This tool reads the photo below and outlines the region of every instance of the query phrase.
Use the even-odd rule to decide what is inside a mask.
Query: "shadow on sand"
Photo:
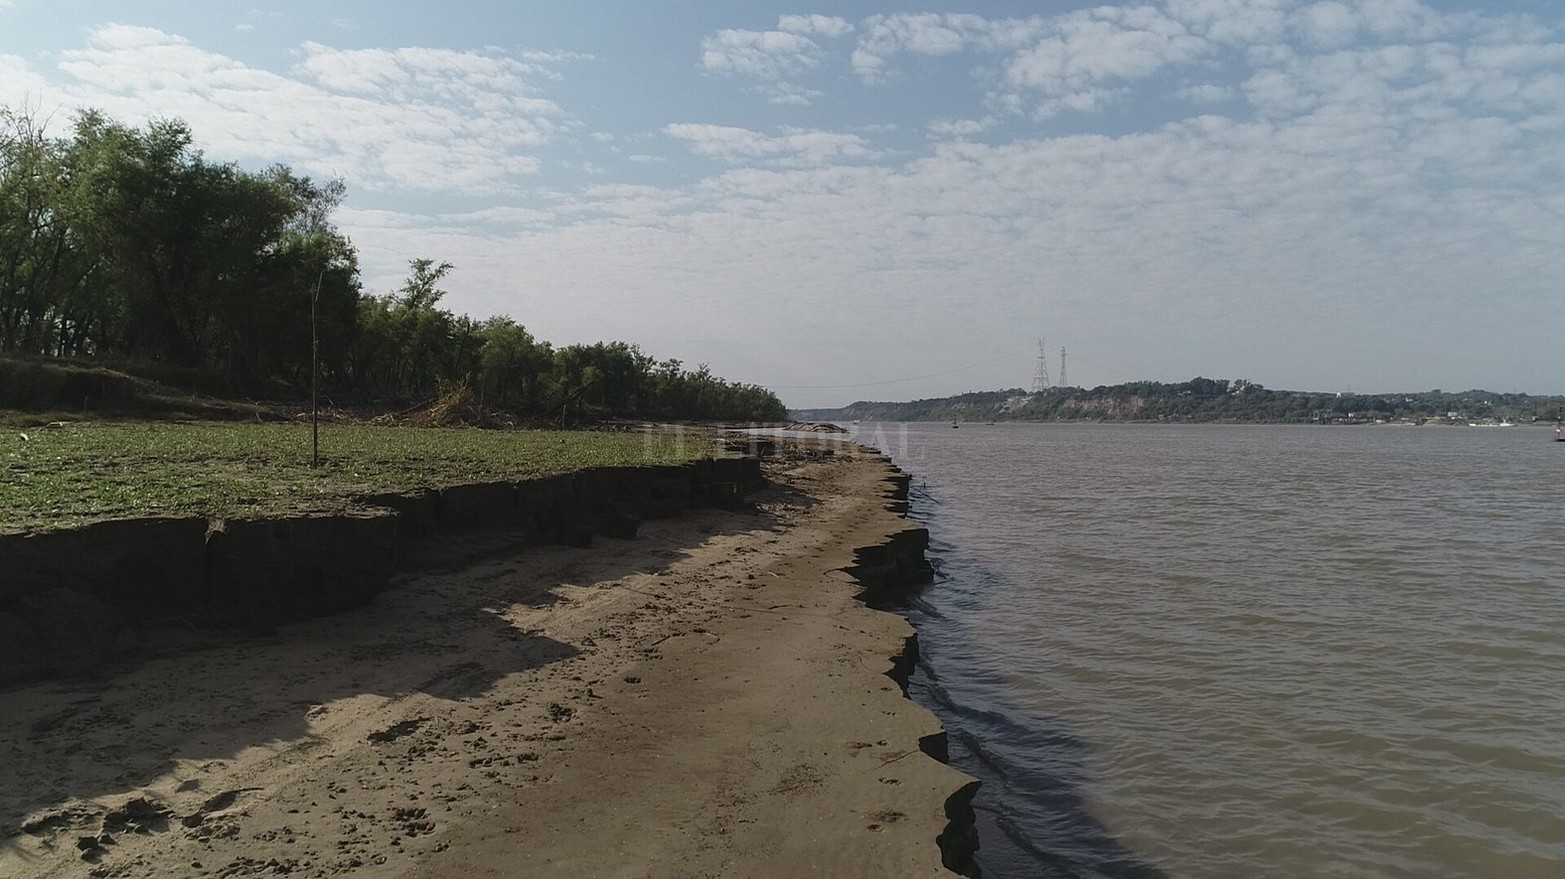
[[[468,535],[448,541],[444,565],[437,552],[423,567],[396,575],[391,587],[369,605],[334,616],[284,626],[273,634],[141,632],[153,652],[167,655],[170,642],[185,646],[184,652],[100,671],[93,675],[0,690],[0,854],[24,834],[43,834],[74,819],[61,811],[81,810],[83,801],[132,794],[155,783],[169,787],[207,762],[230,760],[249,749],[300,750],[321,743],[321,724],[341,723],[350,712],[333,713],[331,706],[367,697],[371,727],[356,733],[373,741],[393,741],[403,733],[391,720],[407,713],[384,709],[420,695],[456,703],[486,694],[504,677],[568,661],[582,649],[512,622],[517,608],[542,609],[560,600],[561,585],[585,586],[667,567],[713,536],[779,528],[770,515],[753,511],[690,513],[676,525],[632,541],[602,540],[597,549],[541,547],[519,552],[504,534]],[[376,712],[384,715],[383,729],[373,725]]]

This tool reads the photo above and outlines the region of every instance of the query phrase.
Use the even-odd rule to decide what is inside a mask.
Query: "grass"
[[[707,434],[522,431],[321,425],[321,468],[310,468],[310,430],[304,425],[245,423],[81,423],[50,428],[0,429],[0,532],[50,530],[104,519],[191,514],[236,517],[344,510],[361,494],[433,488],[475,482],[530,479],[601,466],[677,464],[715,454],[715,441]]]

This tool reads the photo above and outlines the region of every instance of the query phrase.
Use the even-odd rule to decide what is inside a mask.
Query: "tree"
[[[479,376],[478,386],[481,400],[503,408],[514,403],[525,406],[537,406],[538,377],[547,371],[552,355],[547,345],[538,343],[526,329],[507,317],[492,317],[480,325]]]
[[[328,221],[344,193],[340,180],[320,185],[279,165],[258,174],[207,160],[194,147],[190,129],[178,120],[155,121],[143,130],[124,126],[93,110],[78,115],[67,140],[49,138],[33,115],[0,110],[0,350],[36,354],[110,354],[197,368],[231,389],[253,389],[271,382],[298,383],[307,353],[309,303],[319,286],[333,350],[342,351],[353,327],[358,294],[356,253]]]
[[[692,373],[678,360],[657,361],[632,344],[615,341],[553,349],[509,318],[476,319],[440,308],[452,263],[413,258],[404,284],[381,297],[362,293],[355,247],[330,222],[346,191],[341,180],[318,183],[279,164],[258,172],[206,158],[185,122],[159,119],[141,128],[123,125],[94,110],[77,115],[66,138],[52,137],[35,111],[0,109],[0,353],[38,356],[105,355],[231,393],[294,395],[311,385],[312,324],[319,329],[321,384],[369,399],[425,399],[445,385],[469,382],[486,402],[555,417],[781,418],[783,406],[770,391],[718,379],[704,364]]]
[[[72,287],[80,281],[78,254],[70,232],[69,215],[64,204],[68,178],[67,146],[46,136],[43,122],[30,112],[0,109],[0,352],[58,353],[56,330],[64,319],[63,307]]]
[[[454,268],[448,261],[437,264],[431,259],[411,259],[409,277],[398,291],[383,297],[363,297],[358,307],[359,333],[353,358],[355,379],[361,391],[376,395],[403,398],[433,394],[441,381],[456,378],[456,370],[466,365],[466,358],[453,346],[453,332],[458,326],[452,314],[436,307],[446,293],[438,284]],[[471,323],[461,326],[465,339],[477,353]]]

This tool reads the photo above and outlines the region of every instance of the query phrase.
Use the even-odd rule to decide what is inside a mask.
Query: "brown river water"
[[[910,610],[924,649],[915,694],[947,722],[955,763],[985,780],[978,807],[986,877],[1565,877],[1565,447],[1539,428],[1262,427],[1236,426],[861,424],[854,438],[882,448],[914,476],[914,516],[929,525],[939,577]]]

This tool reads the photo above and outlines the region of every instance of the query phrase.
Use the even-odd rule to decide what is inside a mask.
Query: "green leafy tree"
[[[342,181],[318,183],[279,164],[258,172],[206,158],[183,121],[159,120],[137,129],[90,110],[76,116],[68,137],[51,137],[35,112],[0,109],[0,353],[34,356],[91,356],[129,362],[232,392],[292,395],[311,386],[312,339],[318,332],[323,388],[367,400],[417,401],[464,382],[489,404],[565,420],[599,417],[782,418],[782,403],[764,388],[723,381],[704,364],[691,372],[678,360],[658,361],[632,344],[615,341],[553,349],[509,318],[476,319],[441,308],[451,264],[424,258],[410,260],[407,280],[393,293],[375,297],[361,291],[356,249],[330,222],[346,191]]]

